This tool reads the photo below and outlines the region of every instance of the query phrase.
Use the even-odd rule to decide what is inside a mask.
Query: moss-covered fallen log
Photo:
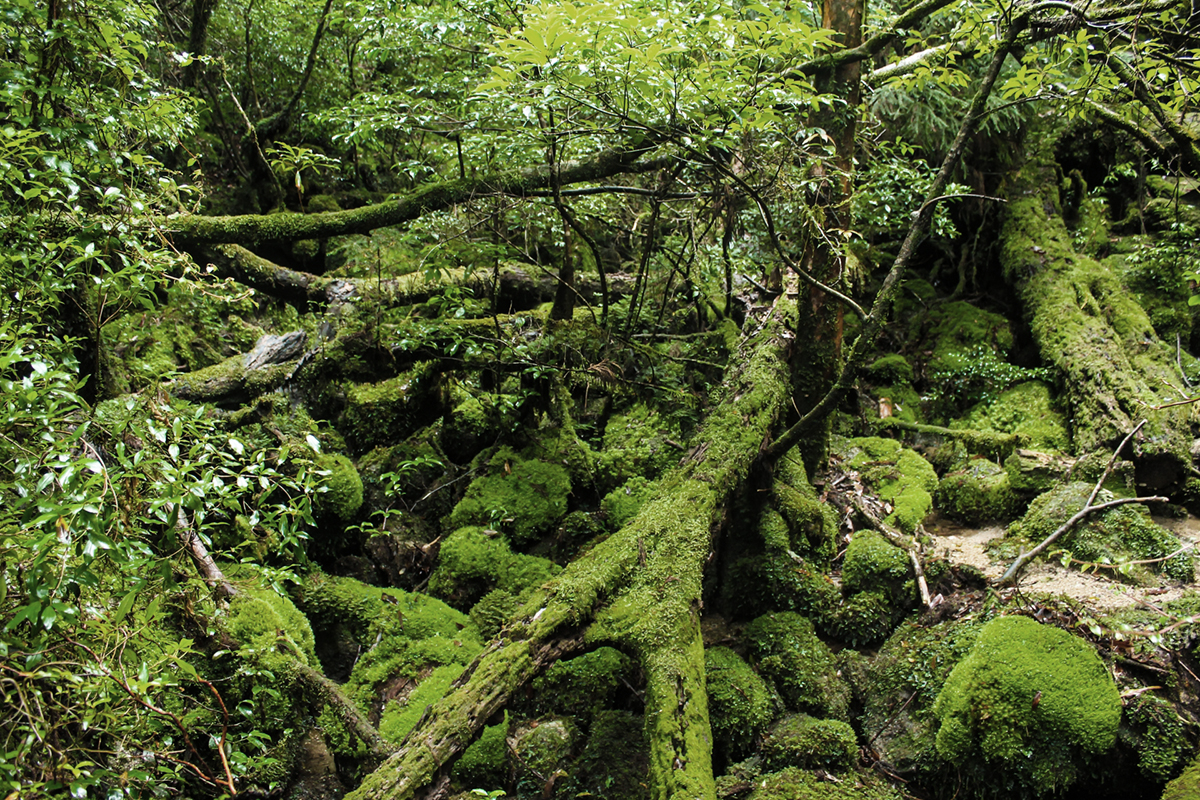
[[[518,194],[528,190],[546,188],[555,174],[548,166],[506,171],[478,177],[445,180],[419,189],[398,199],[350,210],[313,214],[285,214],[222,216],[186,215],[156,220],[159,230],[177,245],[192,246],[203,244],[294,241],[352,234],[365,234],[377,229],[410,222],[430,212],[449,208],[483,195]],[[561,165],[556,175],[559,186],[608,178],[618,175],[653,171],[667,163],[659,160],[641,160],[650,152],[648,147],[604,151],[592,158]]]
[[[1062,216],[1055,169],[1049,154],[1053,149],[1053,136],[1032,135],[1030,160],[1023,166],[1011,186],[1001,236],[1001,258],[1005,279],[1017,290],[1043,361],[1057,368],[1071,412],[1075,449],[1082,453],[1111,449],[1142,416],[1150,418],[1137,444],[1136,461],[1141,468],[1139,478],[1155,488],[1165,488],[1186,478],[1190,463],[1191,427],[1196,411],[1190,404],[1148,412],[1147,407],[1183,397],[1172,349],[1159,339],[1149,318],[1132,293],[1107,266],[1077,252]]]
[[[533,596],[454,688],[411,731],[400,751],[373,773],[349,796],[357,800],[410,798],[469,742],[487,718],[546,662],[545,652],[560,638],[594,620],[587,632],[588,642],[619,642],[639,655],[646,678],[646,726],[650,743],[652,793],[655,798],[715,798],[702,643],[699,624],[703,570],[712,550],[712,533],[722,525],[726,504],[758,458],[789,396],[788,360],[795,306],[785,296],[778,301],[732,363],[743,365],[726,379],[724,396],[693,439],[696,444],[676,470],[662,480],[654,500],[618,532],[581,557]]]

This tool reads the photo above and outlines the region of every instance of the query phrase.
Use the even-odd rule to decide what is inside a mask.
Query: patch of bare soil
[[[1063,595],[1096,609],[1110,611],[1145,602],[1157,604],[1178,598],[1186,590],[1199,584],[1179,585],[1164,581],[1163,585],[1134,587],[1101,575],[1063,568],[1059,563],[1040,561],[1029,565],[1024,571],[1019,583],[1021,590],[1058,596]],[[925,529],[934,539],[934,554],[945,556],[951,563],[968,565],[980,570],[991,581],[998,579],[1008,567],[1008,562],[993,561],[986,548],[989,542],[1004,535],[1004,526],[966,528],[947,518],[937,515],[925,523]],[[1155,517],[1154,521],[1179,537],[1183,545],[1200,543],[1200,519],[1189,516],[1185,519]]]

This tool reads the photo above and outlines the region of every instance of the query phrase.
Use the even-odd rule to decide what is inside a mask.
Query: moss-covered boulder
[[[469,609],[493,589],[501,589],[517,597],[527,588],[542,584],[561,571],[560,567],[547,559],[513,552],[503,538],[492,531],[477,527],[465,527],[455,531],[441,545],[438,564],[429,581],[429,593],[448,602],[455,607]]]
[[[641,476],[634,476],[602,498],[600,506],[601,515],[608,530],[615,532],[635,516],[644,504],[654,497],[656,484]]]
[[[932,352],[927,364],[927,371],[934,373],[952,373],[972,365],[976,354],[981,347],[1002,355],[1007,354],[1012,348],[1014,340],[1010,325],[1006,317],[963,301],[940,302],[929,312],[927,341],[931,344]]]
[[[587,723],[603,709],[608,708],[631,675],[632,662],[629,657],[612,647],[601,647],[591,652],[573,658],[555,662],[540,676],[534,680],[535,703],[542,713],[552,713],[573,716]]]
[[[1003,778],[1016,789],[1011,796],[1025,792],[1042,795],[1064,790],[1076,781],[1089,762],[1094,762],[1114,745],[1121,716],[1121,697],[1106,667],[1089,644],[1063,631],[1019,615],[994,619],[984,627],[970,654],[953,668],[934,705],[934,713],[941,723],[936,738],[938,756],[955,765],[968,783],[986,784]]]
[[[683,437],[679,430],[650,406],[640,403],[622,413],[612,416],[605,425],[602,448],[596,459],[596,481],[601,491],[608,492],[635,476],[653,479],[666,469],[678,462]]]
[[[564,767],[579,736],[579,730],[571,719],[560,717],[549,717],[530,721],[516,728],[509,737],[509,746],[517,782],[518,795],[540,793],[553,776]]]
[[[795,449],[777,462],[771,502],[787,526],[787,548],[815,564],[827,567],[834,557],[836,548],[837,522],[836,515],[828,505],[821,502],[807,475],[799,449]]]
[[[934,497],[935,503],[941,512],[966,525],[975,526],[991,521],[1003,521],[1011,518],[1019,509],[1019,499],[1011,487],[1008,472],[998,464],[982,458],[968,460],[964,465],[942,476]]]
[[[901,773],[929,773],[937,768],[936,735],[940,723],[933,713],[934,704],[953,667],[971,651],[983,624],[968,617],[926,628],[911,622],[901,624],[872,658],[860,657],[847,660],[844,670],[856,700],[862,706],[861,725],[864,737],[870,740],[882,763]]]
[[[922,456],[895,440],[876,437],[866,437],[835,441],[837,454],[847,468],[858,470],[864,479],[874,490],[879,497],[893,506],[893,510],[884,521],[911,535],[932,509],[933,501],[932,493],[937,488],[938,478],[932,466]]]
[[[811,564],[799,557],[795,558],[785,550],[772,548],[765,552],[736,559],[731,565],[721,590],[722,604],[729,616],[738,619],[751,619],[769,612],[797,612],[822,621],[839,601],[839,590],[823,568]],[[786,525],[776,513],[778,534],[781,538],[787,534]]]
[[[337,519],[343,522],[352,520],[362,505],[364,493],[363,483],[360,475],[354,464],[346,456],[339,454],[318,454],[315,458],[314,464],[320,477],[317,494],[313,498],[314,511],[318,516]]]
[[[594,719],[582,751],[571,765],[562,796],[572,798],[620,798],[624,800],[647,800],[650,796],[649,766],[643,721],[641,717],[622,710],[606,710],[598,713]]]
[[[774,724],[763,740],[761,751],[764,771],[773,772],[789,767],[809,769],[847,770],[858,761],[858,744],[854,731],[848,723],[838,720],[817,719],[808,715],[800,714],[785,717]]]
[[[839,675],[833,652],[817,636],[812,623],[806,618],[794,612],[782,612],[762,616],[752,622],[745,631],[751,654],[763,676],[771,680],[790,710],[837,718],[846,718],[850,696],[849,689]]]
[[[899,800],[901,794],[885,780],[866,771],[849,776],[836,783],[823,779],[814,772],[796,767],[791,767],[763,776],[754,782],[755,787],[747,800]]]
[[[912,596],[912,591],[907,591],[905,585],[909,580],[911,570],[910,561],[906,553],[874,531],[865,530],[855,533],[848,544],[842,570],[843,588],[848,595],[869,591],[881,592],[890,597],[898,598],[903,594],[907,600]]]
[[[358,454],[402,440],[435,419],[439,405],[435,390],[440,376],[429,362],[392,378],[374,383],[351,384],[345,389],[344,406],[336,425],[354,452]]]
[[[1197,756],[1185,770],[1176,778],[1167,784],[1160,800],[1193,800],[1200,795],[1200,756]]]
[[[1021,437],[1022,446],[1041,451],[1066,452],[1070,450],[1070,437],[1065,418],[1054,406],[1051,387],[1042,380],[1023,381],[1000,393],[995,399],[978,403],[962,419],[951,422],[950,427],[1002,434],[1014,434]]]
[[[571,484],[568,472],[561,466],[534,459],[524,459],[508,448],[500,448],[487,463],[487,474],[473,480],[465,495],[450,515],[450,526],[456,528],[473,525],[490,527],[506,534],[516,546],[524,545],[549,532],[566,513]]]
[[[508,752],[506,742],[509,731],[509,718],[506,712],[502,721],[494,725],[485,726],[477,739],[466,748],[451,770],[451,774],[457,784],[464,788],[490,786],[498,786],[504,783],[507,776],[507,760]]]
[[[1141,505],[1127,504],[1090,514],[1056,541],[1056,545],[1067,550],[1076,562],[1114,565],[1113,575],[1137,582],[1152,580],[1151,573],[1158,573],[1173,580],[1189,582],[1195,577],[1191,551],[1181,552],[1178,538],[1152,521],[1147,511]],[[1041,495],[1032,502],[1026,514],[1009,528],[1007,536],[1025,538],[1032,544],[1042,541],[1083,508],[1093,489],[1093,484],[1076,481]],[[1105,489],[1096,502],[1113,498]]]
[[[709,714],[716,752],[730,760],[737,760],[749,754],[757,739],[766,729],[774,714],[774,702],[770,691],[761,677],[733,651],[724,647],[715,647],[705,650],[705,667]]]

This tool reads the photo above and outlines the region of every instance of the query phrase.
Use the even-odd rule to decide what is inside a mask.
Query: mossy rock
[[[1023,446],[1042,451],[1068,452],[1070,448],[1070,437],[1065,418],[1055,409],[1050,385],[1040,380],[1024,381],[1003,391],[994,400],[977,403],[962,419],[950,422],[950,427],[1008,435],[1013,434],[1020,436]]]
[[[536,703],[543,712],[574,716],[585,722],[610,705],[628,678],[632,677],[632,662],[628,656],[611,647],[601,647],[589,653],[569,659],[557,661],[533,682]]]
[[[1144,508],[1132,503],[1090,514],[1059,538],[1055,545],[1064,549],[1077,561],[1118,565],[1132,561],[1155,561],[1146,565],[1123,567],[1112,571],[1113,576],[1137,582],[1151,581],[1147,568],[1173,580],[1190,583],[1195,576],[1191,551],[1179,553],[1180,543],[1178,538],[1153,522]],[[1023,538],[1034,544],[1042,541],[1083,508],[1093,489],[1093,485],[1077,481],[1043,494],[1034,500],[1023,518],[1009,527],[1008,536]],[[1103,489],[1096,502],[1112,499],[1112,494]]]
[[[508,751],[506,742],[509,731],[509,721],[507,711],[501,723],[484,727],[477,739],[468,746],[451,770],[451,774],[457,784],[464,787],[498,786],[505,782]]]
[[[455,531],[441,545],[438,565],[430,578],[429,592],[458,608],[470,608],[492,589],[501,589],[518,597],[524,589],[542,584],[560,572],[562,568],[545,558],[514,553],[502,537],[479,527],[465,527]]]
[[[983,346],[1000,355],[1005,355],[1012,349],[1014,340],[1008,319],[1001,315],[978,307],[964,301],[950,301],[937,304],[929,313],[927,341],[932,352],[926,367],[929,372],[953,372],[970,365],[971,352]]]
[[[834,446],[846,467],[858,470],[880,498],[892,504],[894,510],[884,521],[911,535],[929,513],[933,505],[932,493],[938,486],[938,477],[932,466],[922,456],[895,440],[876,437],[866,437],[837,441]]]
[[[765,553],[738,558],[731,566],[722,586],[722,604],[727,614],[736,619],[750,619],[771,612],[794,611],[822,621],[839,600],[840,592],[824,569],[810,564],[802,559],[798,562],[784,550],[772,549]],[[778,520],[779,530],[786,534],[786,527],[780,516]]]
[[[835,783],[823,779],[813,772],[796,767],[791,767],[764,776],[755,781],[755,788],[747,800],[900,800],[901,796],[897,790],[884,780],[868,772],[856,773]]]
[[[850,695],[848,687],[838,674],[835,657],[827,645],[818,638],[811,621],[793,611],[760,616],[746,628],[745,634],[751,653],[762,675],[771,681],[789,709],[842,719],[847,718]]]
[[[1047,794],[1068,788],[1114,745],[1121,716],[1121,696],[1103,662],[1089,644],[1059,629],[1022,616],[997,617],[984,627],[970,654],[953,668],[932,709],[941,723],[936,739],[937,755],[959,768],[969,784],[1000,785],[1000,780],[1016,789],[1014,793]]]
[[[705,668],[709,713],[716,750],[730,760],[737,760],[749,754],[758,736],[765,731],[774,714],[774,704],[771,693],[764,681],[752,668],[733,651],[724,647],[714,647],[705,650]]]
[[[772,495],[772,504],[786,522],[788,534],[788,548],[813,563],[822,567],[828,567],[836,552],[837,520],[836,514],[826,503],[822,503],[808,478],[799,449],[794,449],[777,462]]]
[[[306,665],[317,664],[314,634],[308,620],[292,601],[268,588],[242,587],[239,594],[231,598],[224,629],[242,648],[266,655],[282,650]]]
[[[1143,693],[1128,701],[1124,710],[1126,728],[1122,730],[1122,739],[1132,744],[1137,754],[1139,772],[1144,779],[1156,783],[1164,783],[1180,772],[1193,752],[1188,739],[1185,724],[1172,704],[1149,693]]]
[[[911,384],[914,372],[912,366],[904,356],[897,354],[890,354],[876,359],[867,369],[867,373],[876,384],[892,384],[896,383]]]
[[[905,582],[909,580],[911,569],[910,561],[905,551],[894,545],[874,531],[864,530],[855,533],[848,544],[842,570],[843,587],[848,595],[866,591],[882,592],[890,597],[899,597],[903,591]]]
[[[469,461],[495,439],[498,417],[477,398],[457,386],[453,395],[454,407],[444,415],[440,431],[439,442],[442,449],[453,462],[464,463]]]
[[[499,634],[504,624],[513,617],[520,605],[518,598],[512,593],[503,589],[494,589],[482,597],[471,609],[470,616],[484,638],[491,639]]]
[[[387,703],[379,719],[379,734],[389,742],[399,744],[424,714],[427,707],[442,699],[450,690],[452,683],[463,673],[464,665],[458,664],[450,664],[435,668],[420,680],[416,687],[402,700],[394,700]]]
[[[901,624],[891,635],[873,658],[861,657],[844,661],[843,669],[856,699],[862,706],[861,727],[882,762],[902,773],[929,773],[937,767],[936,736],[939,723],[931,710],[953,667],[971,651],[984,623],[968,617],[926,628],[911,622]]]
[[[943,476],[934,497],[935,503],[943,513],[968,526],[978,526],[989,521],[1004,521],[1011,518],[1019,509],[1019,499],[1011,487],[1008,473],[1003,467],[986,459],[978,458],[969,460],[965,465]]]
[[[912,603],[902,606],[895,603],[884,593],[879,591],[865,591],[851,595],[843,600],[827,613],[825,627],[827,634],[852,647],[868,647],[876,645],[885,640],[903,615],[904,608]]]
[[[650,406],[639,403],[622,413],[612,416],[605,426],[602,449],[597,457],[597,484],[601,491],[610,491],[635,476],[653,479],[677,462],[681,454],[677,445],[683,438],[681,433]]]
[[[803,714],[788,716],[776,722],[764,738],[761,750],[764,771],[773,772],[789,767],[797,767],[809,770],[816,769],[847,770],[858,762],[859,748],[854,731],[848,723],[838,720],[819,719]]]
[[[582,752],[570,767],[562,796],[570,798],[611,798],[615,800],[646,800],[650,797],[649,765],[642,718],[623,710],[605,710],[598,713],[593,721]]]
[[[518,796],[530,789],[540,792],[550,777],[564,767],[579,736],[579,731],[573,721],[564,717],[549,717],[530,721],[520,726],[509,735],[509,745],[516,777]]]
[[[571,484],[568,472],[561,466],[534,459],[523,459],[510,449],[502,448],[488,461],[488,473],[472,481],[465,495],[451,513],[449,521],[452,528],[475,525],[492,527],[507,534],[515,545],[525,545],[549,531],[566,513]]]
[[[1194,800],[1200,796],[1200,756],[1197,756],[1185,770],[1176,778],[1167,784],[1163,792],[1161,800]]]
[[[354,464],[346,456],[339,454],[318,454],[314,460],[314,465],[317,470],[326,474],[320,475],[320,482],[313,500],[314,511],[319,516],[333,518],[345,522],[353,519],[363,504],[363,483],[360,475]]]
[[[645,504],[655,496],[656,484],[639,475],[633,477],[603,497],[600,504],[600,511],[606,527],[609,531],[616,532],[635,516]]]
[[[439,377],[431,362],[381,382],[352,384],[345,389],[345,406],[337,420],[337,427],[355,453],[364,453],[376,447],[388,445],[404,439],[431,421],[438,408],[438,403],[434,393]]]

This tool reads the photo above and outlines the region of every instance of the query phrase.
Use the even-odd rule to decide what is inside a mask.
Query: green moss
[[[1192,752],[1186,734],[1185,724],[1171,704],[1149,693],[1143,693],[1129,701],[1125,707],[1125,717],[1138,758],[1138,768],[1144,779],[1157,783],[1164,783],[1178,773]]]
[[[579,730],[569,718],[550,717],[534,720],[520,727],[510,738],[518,796],[540,796],[551,776],[564,773],[568,758],[579,736]]]
[[[896,383],[911,384],[913,377],[913,368],[904,356],[897,354],[891,354],[879,358],[867,368],[867,372],[875,383],[882,384],[892,384]]]
[[[641,476],[634,476],[602,498],[600,505],[600,510],[607,528],[611,531],[619,530],[624,524],[634,517],[644,504],[654,497],[655,484]]]
[[[598,455],[596,480],[602,491],[608,491],[623,484],[632,477],[639,476],[652,479],[679,461],[680,449],[669,442],[680,443],[683,438],[681,433],[650,406],[639,403],[623,413],[611,417],[605,426],[602,449]]]
[[[829,635],[853,647],[863,647],[874,646],[887,638],[902,615],[903,607],[891,602],[886,594],[877,590],[854,594],[844,599],[827,613],[826,629]]]
[[[438,565],[430,579],[429,594],[445,599],[458,608],[470,608],[492,589],[502,589],[517,597],[526,589],[544,583],[561,571],[560,567],[547,559],[514,553],[502,538],[476,526],[457,529],[444,541],[440,549]]]
[[[938,304],[929,313],[929,337],[932,341],[932,354],[927,365],[927,371],[952,373],[970,365],[972,358],[969,354],[983,346],[998,354],[1007,354],[1013,347],[1013,337],[1007,317],[982,309],[963,301],[951,301]]]
[[[861,729],[882,760],[902,772],[932,773],[937,765],[936,734],[939,722],[931,710],[952,668],[971,651],[984,623],[968,618],[926,628],[910,622],[902,624],[887,640],[873,659],[850,659],[844,662],[844,671],[862,708]]]
[[[345,390],[345,406],[337,420],[337,427],[355,453],[360,453],[404,439],[428,421],[432,407],[437,406],[431,392],[439,379],[434,364],[430,362],[389,379],[375,383],[351,384]]]
[[[571,482],[567,471],[561,466],[534,459],[521,459],[511,450],[502,447],[488,462],[488,474],[474,480],[450,516],[450,527],[458,528],[470,525],[490,526],[507,534],[516,545],[523,545],[548,532],[556,522],[566,514]]]
[[[1181,775],[1166,785],[1161,800],[1193,800],[1200,795],[1200,756],[1197,756]]]
[[[952,421],[949,427],[1020,436],[1024,445],[1033,449],[1045,451],[1067,452],[1070,447],[1070,438],[1065,419],[1054,407],[1050,388],[1044,381],[1034,380],[1020,383],[1002,392],[992,401],[979,403],[970,410],[964,419]]]
[[[537,694],[537,705],[542,711],[575,716],[586,722],[611,703],[631,673],[632,663],[629,657],[611,647],[600,647],[592,652],[566,660],[556,661],[532,684]]]
[[[817,636],[811,623],[807,618],[792,612],[763,615],[752,622],[745,631],[751,654],[763,675],[773,682],[789,709],[839,718],[846,718],[849,700],[849,690],[838,674],[833,653]]]
[[[749,754],[758,736],[764,732],[774,713],[774,704],[769,689],[760,676],[733,651],[723,646],[705,650],[705,670],[707,686],[709,715],[715,745],[718,751],[730,760],[737,760]]]
[[[1148,579],[1147,569],[1178,581],[1190,582],[1195,574],[1191,552],[1179,553],[1180,543],[1177,537],[1153,523],[1144,507],[1127,504],[1089,515],[1061,537],[1055,544],[1068,551],[1074,559],[1085,563],[1127,564],[1113,575],[1136,581]],[[1050,535],[1083,507],[1093,488],[1091,484],[1077,481],[1043,494],[1034,500],[1023,518],[1009,527],[1008,536],[1024,538],[1035,544]],[[1139,566],[1128,565],[1130,561],[1162,559],[1171,554],[1176,554],[1167,560]],[[1105,489],[1096,502],[1113,498]]]
[[[933,467],[922,457],[895,440],[876,437],[842,440],[835,444],[847,467],[858,470],[866,481],[872,486],[880,498],[892,504],[894,510],[884,521],[911,535],[933,507],[932,493],[937,487],[938,479]]]
[[[606,710],[598,713],[593,722],[582,752],[572,765],[567,778],[563,798],[609,798],[613,800],[646,800],[650,797],[647,752],[642,719],[626,711]]]
[[[935,741],[939,756],[965,769],[968,765],[981,773],[980,781],[994,780],[1003,774],[1015,785],[1041,793],[1060,791],[1074,783],[1089,758],[1096,759],[1115,744],[1122,702],[1111,676],[1091,646],[1061,630],[1022,616],[998,617],[985,626],[970,654],[954,667],[933,708],[941,724]]]
[[[798,450],[793,450],[777,462],[772,498],[773,504],[786,522],[788,534],[787,540],[789,549],[817,565],[827,567],[835,556],[837,529],[837,516],[828,505],[820,501],[809,480]]]
[[[900,793],[884,780],[868,772],[858,773],[837,783],[824,780],[815,773],[795,767],[791,767],[765,776],[756,781],[754,790],[747,800],[900,800]]]
[[[381,636],[406,638],[416,640],[440,637],[449,639],[466,638],[480,642],[477,634],[471,627],[469,617],[435,598],[394,588],[383,588],[363,583],[353,578],[329,576],[315,572],[307,578],[296,593],[297,604],[303,609],[317,631],[327,631],[338,625],[346,625],[353,631],[357,641],[368,645]]]
[[[498,417],[477,398],[456,384],[453,391],[453,409],[444,415],[440,433],[439,442],[442,448],[453,461],[463,463],[474,457],[490,440],[494,440]]]
[[[515,595],[503,589],[494,589],[482,597],[471,609],[470,618],[476,625],[484,638],[491,639],[498,635],[503,626],[515,613],[521,604]]]
[[[426,708],[441,699],[449,690],[453,681],[462,673],[462,665],[455,664],[437,667],[431,671],[403,701],[392,701],[387,704],[380,718],[379,725],[380,735],[389,742],[399,743],[416,724],[425,712]]]
[[[848,595],[864,591],[879,591],[893,596],[899,594],[910,573],[910,564],[907,554],[874,531],[864,530],[853,535],[847,548],[842,571],[843,586]]]
[[[839,591],[823,569],[812,565],[802,559],[797,561],[781,550],[772,550],[767,553],[740,558],[731,565],[728,576],[722,586],[722,602],[728,614],[737,619],[752,618],[768,612],[783,611],[795,611],[815,619],[822,619],[839,600]],[[780,530],[786,534],[786,526]]]
[[[935,503],[942,512],[964,524],[971,526],[978,526],[988,521],[1009,519],[1015,514],[1019,506],[1019,500],[1010,485],[1009,474],[1003,467],[985,459],[972,459],[963,466],[943,476],[935,494]]]
[[[477,739],[469,745],[454,765],[451,772],[453,778],[461,786],[481,787],[486,786],[498,786],[505,782],[508,751],[506,741],[509,730],[509,719],[506,711],[503,721],[495,725],[485,726]]]
[[[295,658],[305,664],[313,665],[317,662],[312,628],[307,619],[288,598],[279,595],[270,589],[252,587],[243,589],[230,602],[225,628],[227,633],[244,648],[265,654],[282,650],[288,657]]]
[[[321,475],[320,483],[314,499],[314,510],[318,515],[337,518],[342,521],[351,521],[363,503],[363,482],[355,466],[346,456],[339,454],[320,454],[315,457],[314,464],[317,469],[327,474]]]
[[[761,750],[764,772],[774,772],[789,767],[797,767],[805,769],[822,769],[845,770],[855,765],[858,759],[859,749],[854,731],[848,723],[838,720],[824,720],[802,714],[785,717],[774,724],[764,739]]]

